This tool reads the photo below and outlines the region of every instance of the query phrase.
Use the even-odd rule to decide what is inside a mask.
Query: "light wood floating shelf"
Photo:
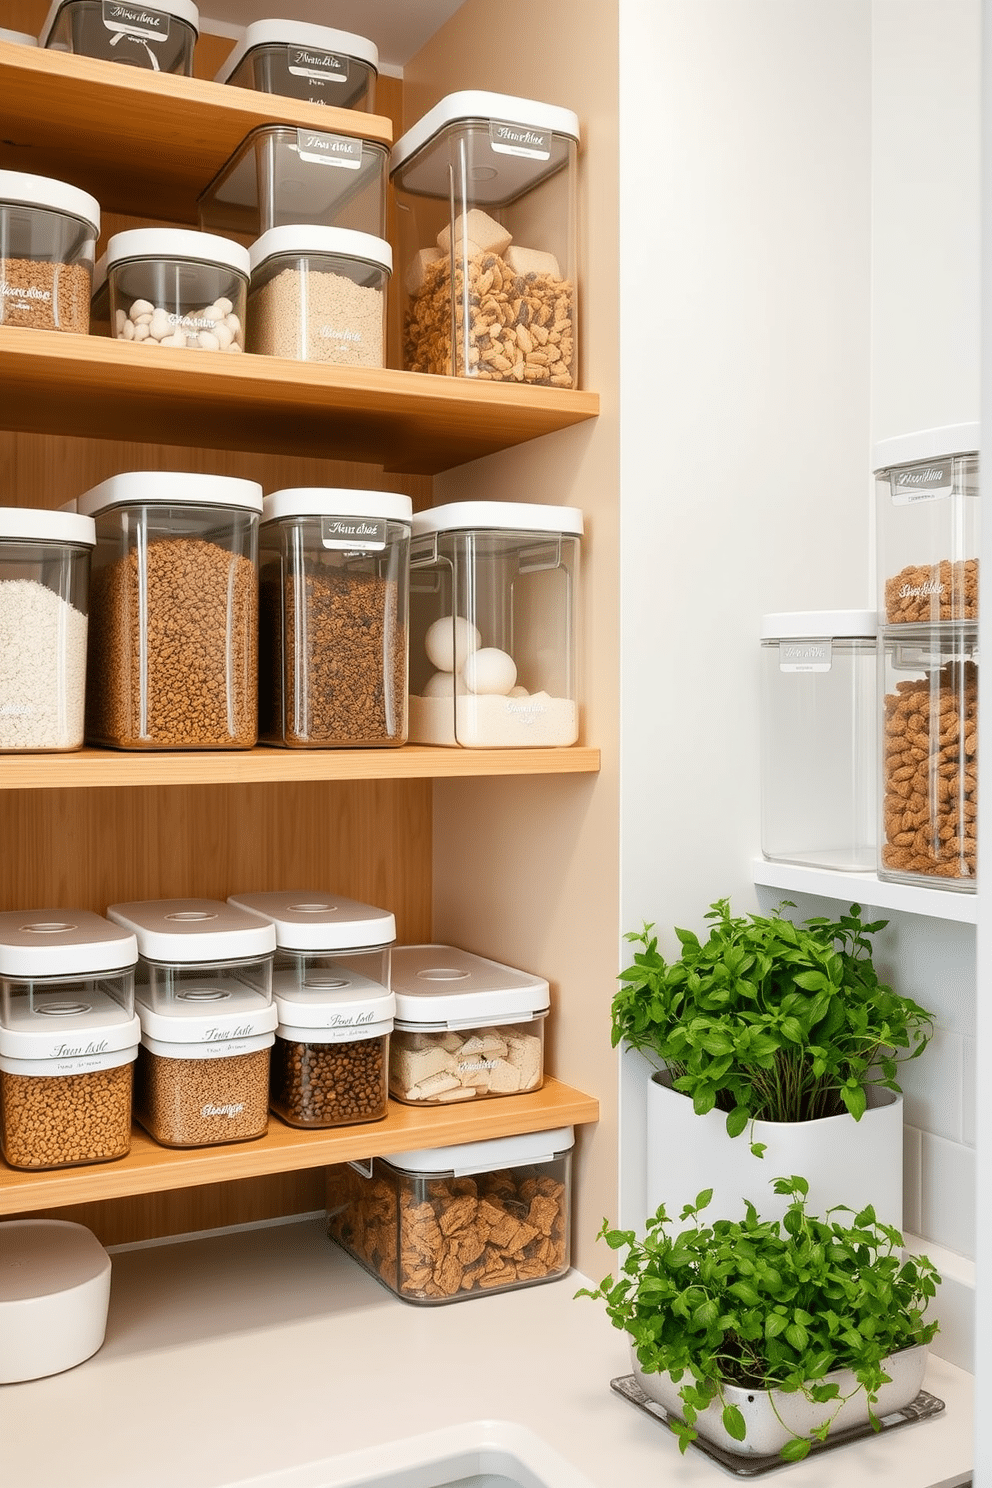
[[[398,1152],[509,1136],[598,1121],[598,1101],[551,1078],[536,1093],[452,1106],[414,1107],[390,1101],[388,1116],[380,1122],[323,1131],[299,1131],[271,1117],[267,1136],[251,1142],[196,1149],[170,1149],[158,1145],[136,1127],[129,1156],[116,1162],[36,1173],[0,1168],[0,1214],[14,1214],[322,1166]]]
[[[390,145],[392,122],[384,117],[284,98],[280,96],[0,41],[0,167],[64,179],[96,196],[104,211],[197,225],[196,198],[247,135],[262,124],[279,123],[362,137]]]

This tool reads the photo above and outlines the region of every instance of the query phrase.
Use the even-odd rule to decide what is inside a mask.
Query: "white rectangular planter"
[[[667,1071],[654,1074],[647,1087],[646,1194],[648,1215],[664,1202],[668,1216],[677,1222],[682,1208],[706,1188],[714,1191],[703,1221],[743,1217],[745,1199],[751,1199],[761,1219],[781,1219],[789,1199],[774,1194],[771,1185],[776,1177],[799,1175],[810,1181],[808,1213],[822,1218],[828,1208],[841,1202],[858,1210],[871,1203],[880,1221],[902,1228],[903,1098],[878,1087],[869,1087],[869,1107],[858,1123],[848,1114],[806,1122],[787,1123],[756,1121],[733,1139],[726,1134],[726,1113],[716,1110],[697,1117],[690,1098],[671,1089]],[[756,1158],[750,1151],[752,1141],[767,1144],[763,1158]]]

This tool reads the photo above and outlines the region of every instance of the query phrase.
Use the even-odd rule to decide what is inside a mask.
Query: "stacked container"
[[[885,441],[874,452],[877,493],[881,674],[881,824],[878,871],[882,879],[974,891],[977,875],[977,748],[980,501],[978,470],[979,426],[970,424],[928,430]]]
[[[138,948],[134,934],[89,911],[48,909],[0,913],[0,1135],[4,1159],[13,1167],[32,1170],[58,1168],[113,1160],[128,1154],[131,1139],[132,1071],[139,1041],[139,1025],[134,1009],[134,970]]]
[[[395,1003],[390,987],[390,949],[396,933],[393,914],[346,898],[310,892],[265,892],[230,896],[229,903],[272,922],[277,940],[273,985],[278,1021],[271,1065],[270,1108],[292,1127],[321,1128],[380,1120],[387,1112],[387,1057]]]
[[[216,76],[216,82],[287,96],[319,104],[372,112],[375,105],[375,86],[378,73],[378,50],[368,39],[328,27],[280,19],[264,19],[250,24]]]
[[[135,1000],[142,1033],[134,1114],[152,1137],[165,1146],[184,1148],[249,1140],[263,1135],[267,1128],[269,1060],[278,1015],[272,1001],[272,965],[276,936],[272,924],[224,902],[205,899],[126,902],[108,907],[108,916],[136,936],[139,957]]]
[[[93,197],[76,187],[52,178],[0,169],[0,326],[86,334],[89,329],[90,305],[95,248],[100,229],[100,207]]]
[[[199,23],[197,6],[190,0],[156,0],[152,7],[130,0],[53,0],[38,40],[41,45],[53,50],[113,61],[158,72],[191,76]]]

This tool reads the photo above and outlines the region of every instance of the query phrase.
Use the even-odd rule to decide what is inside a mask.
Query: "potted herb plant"
[[[644,1240],[604,1224],[600,1234],[612,1249],[627,1251],[618,1275],[575,1294],[604,1301],[610,1321],[629,1335],[636,1377],[646,1395],[663,1406],[683,1452],[699,1435],[740,1456],[779,1456],[795,1462],[832,1431],[865,1425],[878,1429],[881,1417],[909,1405],[921,1389],[928,1345],[939,1326],[924,1315],[940,1279],[932,1262],[923,1256],[902,1257],[900,1231],[879,1222],[870,1206],[859,1212],[838,1205],[820,1219],[808,1213],[808,1185],[804,1177],[776,1178],[774,1190],[788,1200],[782,1220],[760,1220],[753,1204],[747,1202],[743,1219],[702,1221],[712,1193],[704,1190],[680,1217],[692,1223],[673,1236],[664,1206],[648,1221]]]
[[[887,1223],[902,1222],[902,1099],[896,1076],[899,1063],[922,1054],[932,1031],[932,1015],[879,980],[873,963],[871,937],[888,922],[864,923],[857,904],[835,921],[820,916],[797,924],[785,917],[786,900],[774,915],[733,915],[725,898],[710,906],[708,938],[677,928],[682,955],[670,962],[662,956],[651,925],[626,937],[638,947],[612,1004],[612,1038],[642,1051],[659,1065],[647,1090],[647,1213],[662,1203],[677,1214],[705,1181],[713,1187],[715,1215],[737,1214],[742,1197],[762,1205],[764,1218],[782,1212],[785,1203],[768,1198],[766,1151],[775,1171],[806,1172],[812,1185],[811,1201],[819,1212],[840,1201],[860,1209],[870,1202]]]

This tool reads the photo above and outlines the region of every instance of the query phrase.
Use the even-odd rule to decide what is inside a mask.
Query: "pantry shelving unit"
[[[978,915],[977,894],[883,880],[871,872],[848,872],[755,859],[753,865],[753,880],[756,886],[823,897],[880,909],[892,910],[966,924],[976,924]]]

